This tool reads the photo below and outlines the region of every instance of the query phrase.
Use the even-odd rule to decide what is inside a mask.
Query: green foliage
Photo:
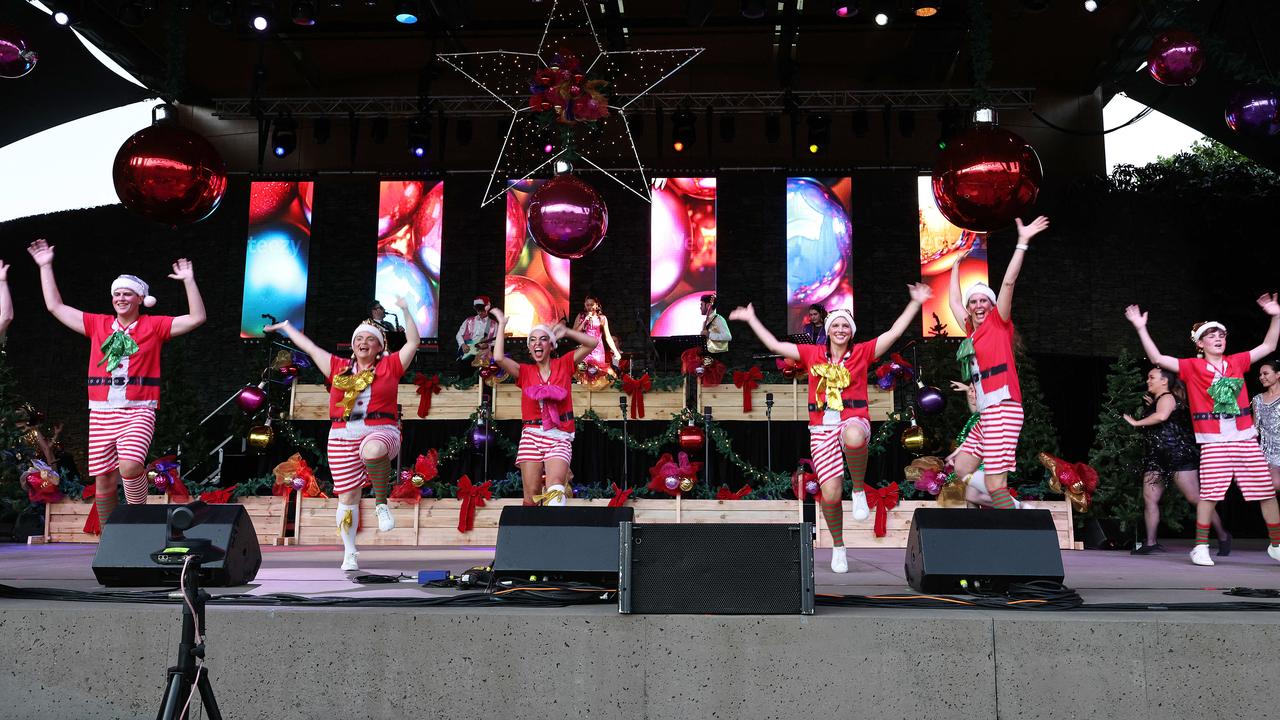
[[[1120,165],[1114,169],[1108,181],[1108,189],[1117,192],[1162,196],[1175,199],[1182,197],[1217,197],[1271,199],[1280,198],[1280,174],[1259,165],[1221,143],[1206,138],[1196,142],[1190,150],[1157,160],[1144,166]]]
[[[1018,469],[1010,474],[1009,486],[1017,489],[1020,498],[1045,498],[1049,493],[1049,473],[1038,460],[1039,453],[1045,452],[1055,456],[1059,456],[1058,433],[1053,423],[1051,409],[1045,404],[1035,361],[1022,349],[1015,345],[1015,360],[1017,364],[1024,414],[1024,422],[1018,444],[1016,459]]]
[[[1116,520],[1123,530],[1141,522],[1142,515],[1139,482],[1143,452],[1143,439],[1140,430],[1129,425],[1121,415],[1137,413],[1142,406],[1142,397],[1145,392],[1142,367],[1126,349],[1122,349],[1120,355],[1108,370],[1104,400],[1095,427],[1095,438],[1087,461],[1099,475],[1099,485],[1086,516]]]

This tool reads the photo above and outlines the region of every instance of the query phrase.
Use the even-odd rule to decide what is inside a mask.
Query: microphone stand
[[[704,406],[704,467],[707,485],[708,488],[712,487],[712,471],[710,457],[711,438],[709,428],[712,417],[712,406]]]
[[[619,404],[622,415],[622,432],[623,446],[622,469],[622,476],[623,482],[622,487],[625,491],[629,486],[629,478],[628,463],[629,453],[628,430],[628,412],[627,399],[626,395],[619,396]]]
[[[771,430],[771,422],[772,408],[774,404],[774,398],[773,393],[769,392],[766,396],[765,402],[766,406],[766,421],[767,443],[767,472],[772,473],[772,453]]]

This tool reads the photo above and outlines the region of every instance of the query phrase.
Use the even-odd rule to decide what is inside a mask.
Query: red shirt
[[[1243,379],[1251,364],[1249,353],[1243,352],[1226,356],[1216,368],[1203,358],[1182,358],[1178,360],[1178,374],[1188,388],[1188,403],[1192,417],[1192,426],[1198,443],[1226,442],[1251,439],[1256,437],[1250,402],[1243,384],[1238,394],[1235,413],[1214,413],[1214,402],[1208,394],[1208,388],[1218,376]]]
[[[875,352],[876,339],[852,345],[840,362],[850,375],[850,384],[840,392],[844,407],[840,412],[841,421],[855,416],[870,419],[868,404],[867,376],[870,363],[876,359]],[[800,358],[800,366],[810,371],[814,366],[831,362],[828,357],[828,345],[796,345]],[[810,425],[822,425],[826,406],[818,406],[817,389],[820,378],[810,372],[808,384],[808,404]]]
[[[978,409],[984,409],[995,405],[1004,400],[1009,400],[1018,403],[1022,402],[1013,349],[1013,339],[1014,325],[1001,316],[998,308],[993,308],[982,324],[970,334],[974,346],[976,367],[972,371],[969,381],[975,384]]]
[[[550,361],[550,376],[544,383],[536,364],[520,363],[520,372],[516,380],[517,386],[523,389],[537,385],[555,385],[566,389],[566,397],[560,403],[560,430],[570,433],[575,432],[575,424],[572,418],[572,395],[571,382],[575,368],[573,353],[571,352]],[[539,401],[530,398],[522,391],[521,396],[521,411],[524,424],[541,427],[542,411]]]
[[[352,421],[363,421],[367,426],[397,424],[398,403],[397,398],[399,380],[404,372],[399,353],[385,354],[374,366],[374,379],[370,386],[357,395],[357,401],[352,413]],[[353,363],[349,359],[333,357],[331,361],[331,373],[327,380],[330,387],[330,417],[335,428],[346,428],[347,422],[342,420],[344,409],[341,403],[345,393],[333,385],[334,378],[348,370]],[[355,418],[362,414],[364,418]]]
[[[118,328],[115,315],[87,313],[81,314],[85,332],[90,342],[90,354],[88,372],[88,396],[90,409],[101,409],[124,407],[157,407],[160,395],[160,357],[162,345],[170,339],[173,316],[142,315],[125,330],[138,346],[138,351],[124,359],[115,372],[108,373],[106,363],[98,364],[104,359],[100,347]]]

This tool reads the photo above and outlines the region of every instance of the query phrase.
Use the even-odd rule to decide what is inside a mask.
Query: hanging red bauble
[[[678,444],[681,449],[687,451],[697,451],[703,448],[705,441],[705,433],[701,427],[694,425],[686,425],[680,429],[678,437]]]
[[[1191,33],[1185,31],[1171,30],[1156,36],[1147,55],[1148,71],[1157,82],[1171,86],[1192,84],[1205,65],[1205,55],[1199,39]]]
[[[173,226],[197,222],[209,216],[219,205],[227,185],[225,166],[216,149],[202,136],[171,121],[161,121],[132,135],[120,148],[113,164],[113,179],[116,192],[123,204],[133,212],[148,219]]]
[[[939,156],[932,175],[932,188],[936,203],[943,216],[954,225],[977,232],[989,232],[1007,225],[1033,205],[1038,195],[1042,179],[1042,167],[1035,150],[1020,136],[989,123],[980,123],[957,136]]]
[[[36,65],[38,58],[38,54],[30,49],[25,39],[17,28],[9,25],[0,25],[0,77],[12,79],[20,78],[30,72]]]
[[[578,259],[590,253],[600,245],[607,231],[608,215],[604,201],[592,187],[570,173],[562,173],[549,180],[536,190],[530,199],[526,214],[528,230],[539,247],[554,256],[569,259]]]

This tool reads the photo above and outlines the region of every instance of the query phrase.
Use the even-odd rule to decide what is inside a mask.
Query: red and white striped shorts
[[[836,425],[810,426],[810,449],[812,463],[820,485],[832,480],[843,484],[844,469],[843,444],[841,438],[845,428],[852,424],[861,428],[867,440],[871,437],[871,428],[868,420],[859,416],[853,416]]]
[[[332,430],[327,443],[328,460],[335,494],[341,494],[361,487],[368,479],[361,453],[366,442],[379,441],[387,446],[389,459],[397,457],[400,451],[401,435],[399,428],[395,425],[376,425],[368,427],[367,433],[358,439],[348,439],[334,436]]]
[[[557,459],[562,460],[567,464],[571,462],[572,454],[572,437],[559,437],[549,434],[537,427],[527,426],[523,428],[517,451],[516,465],[528,462],[544,462],[549,459]]]
[[[959,450],[980,458],[984,464],[984,471],[987,476],[1016,471],[1016,451],[1021,428],[1025,419],[1022,404],[1009,400],[1004,400],[997,404],[981,410],[978,422],[971,430]]]
[[[1201,499],[1218,502],[1223,500],[1234,476],[1245,499],[1252,501],[1269,499],[1276,496],[1264,455],[1255,440],[1234,441],[1200,444],[1200,465],[1199,478]]]
[[[102,476],[117,470],[121,461],[130,461],[145,465],[147,453],[154,433],[156,412],[154,408],[144,407],[127,407],[108,409],[90,409],[89,423],[88,470],[90,476]]]

